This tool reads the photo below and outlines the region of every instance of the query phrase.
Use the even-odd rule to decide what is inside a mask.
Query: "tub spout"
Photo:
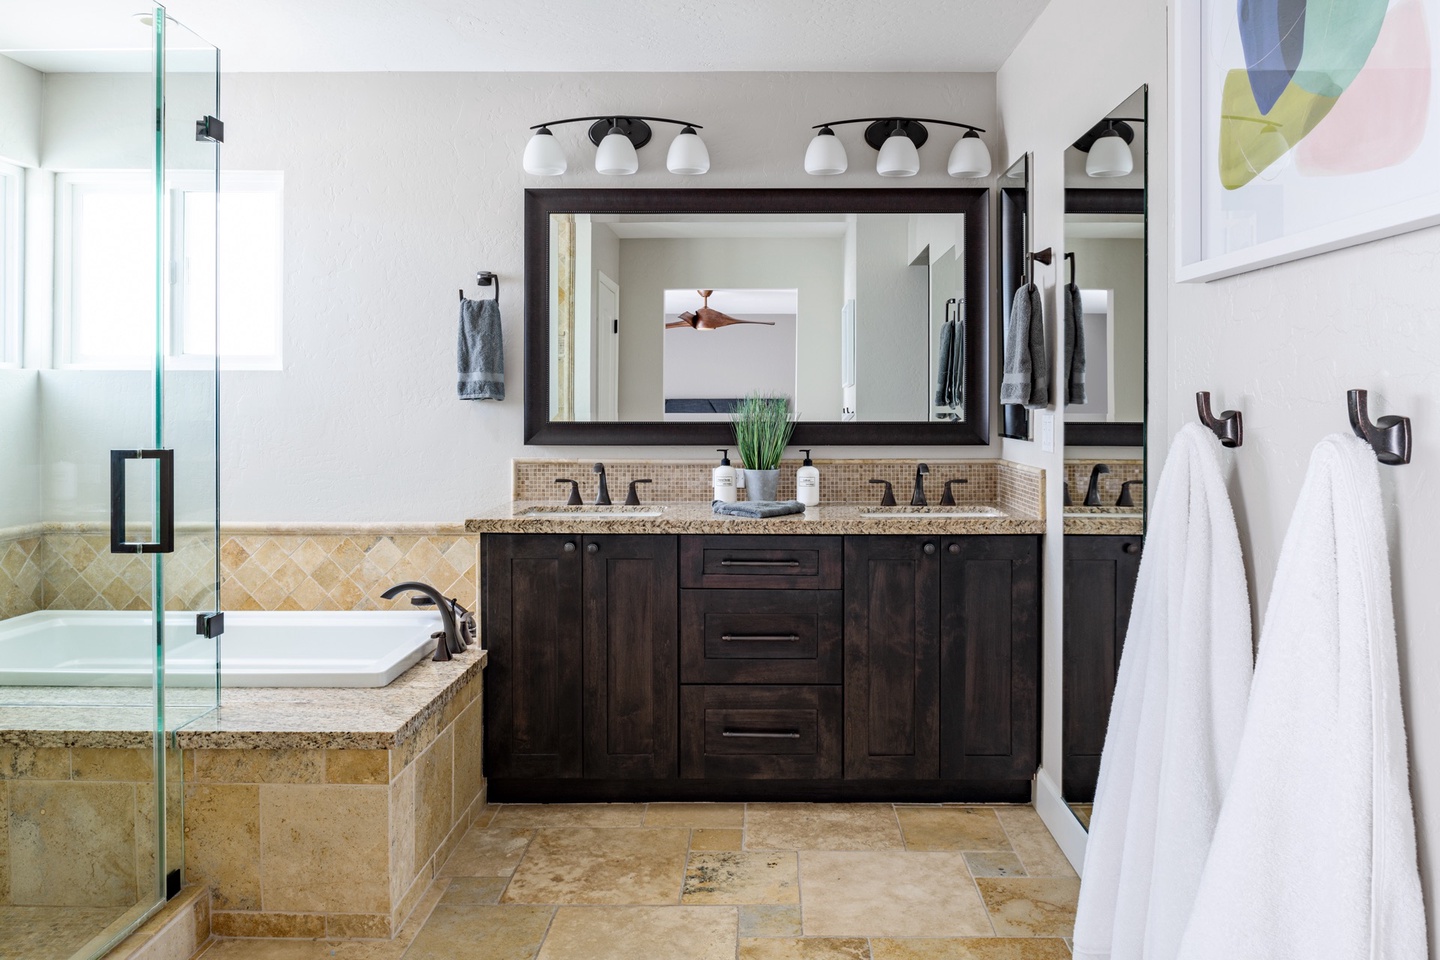
[[[436,588],[422,582],[406,581],[391,587],[382,594],[383,599],[393,599],[402,592],[411,591],[423,594],[431,598],[439,610],[444,625],[442,635],[437,638],[437,645],[433,660],[444,661],[452,659],[452,654],[462,652],[465,645],[458,629],[454,615],[449,603]]]

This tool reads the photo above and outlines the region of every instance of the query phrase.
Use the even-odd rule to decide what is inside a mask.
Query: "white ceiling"
[[[1049,0],[686,0],[171,0],[168,13],[222,49],[224,69],[251,72],[458,71],[507,72],[708,71],[993,72],[1003,63]],[[141,0],[8,0],[0,5],[0,50],[42,69],[85,69],[83,58],[58,57],[56,52],[106,50],[136,45],[125,39],[144,29],[124,21],[145,5]]]
[[[731,288],[714,290],[708,302],[710,307],[737,317],[748,317],[754,315],[796,315],[798,308],[798,289],[743,289]],[[667,317],[698,309],[703,302],[697,291],[685,289],[677,290],[667,289],[664,294],[664,310]]]

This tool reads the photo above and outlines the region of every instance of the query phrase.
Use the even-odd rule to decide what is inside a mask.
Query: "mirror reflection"
[[[1147,316],[1144,117],[1146,90],[1142,88],[1100,120],[1066,153],[1065,259],[1062,268],[1067,383],[1063,395],[1067,451],[1064,482],[1062,793],[1078,821],[1088,829],[1112,697],[1142,553],[1146,477],[1142,443],[1145,413]]]
[[[998,246],[1000,269],[1000,315],[1002,319],[1010,317],[1015,296],[1023,284],[1026,252],[1031,249],[1029,227],[1029,154],[1015,162],[996,182],[999,193]],[[1023,404],[1001,404],[1001,434],[1006,437],[1027,440],[1031,437],[1029,412]]]
[[[961,214],[826,214],[724,214],[564,213],[549,215],[550,420],[577,422],[655,422],[726,421],[737,398],[756,392],[786,397],[800,422],[961,422],[965,421],[965,216]]]

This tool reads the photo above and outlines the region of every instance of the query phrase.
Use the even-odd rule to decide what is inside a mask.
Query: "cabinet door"
[[[844,777],[851,779],[934,779],[939,772],[939,662],[940,574],[939,537],[846,536],[844,552],[845,627],[844,646]]]
[[[586,778],[659,779],[677,777],[678,689],[678,566],[676,537],[659,535],[596,535],[584,537],[584,766]]]
[[[1063,699],[1062,722],[1062,793],[1069,802],[1088,802],[1093,799],[1118,666],[1129,619],[1141,554],[1142,538],[1125,536],[1066,536],[1064,546]]]
[[[485,673],[485,765],[487,776],[498,778],[556,778],[581,776],[581,536],[488,534],[482,538],[483,631],[490,658]]]
[[[967,536],[946,538],[941,584],[942,777],[972,779],[1019,779],[1031,777],[1038,765],[1040,632],[1038,540],[1030,536]]]

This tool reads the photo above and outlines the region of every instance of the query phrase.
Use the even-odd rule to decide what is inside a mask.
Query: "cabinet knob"
[[[1134,554],[1140,552],[1140,544],[1135,541],[1128,541],[1122,545],[1122,550],[1128,554]]]
[[[563,546],[563,550],[567,553],[571,553],[575,552],[576,548],[576,544],[573,542],[566,542]]]
[[[592,542],[587,544],[585,549],[587,553],[594,554],[599,551],[599,544]]]
[[[933,543],[926,542],[923,547],[923,552],[927,555],[934,555],[937,551],[936,545]]]
[[[951,543],[948,547],[948,552],[953,555],[957,555],[961,552],[960,547],[958,543]]]

